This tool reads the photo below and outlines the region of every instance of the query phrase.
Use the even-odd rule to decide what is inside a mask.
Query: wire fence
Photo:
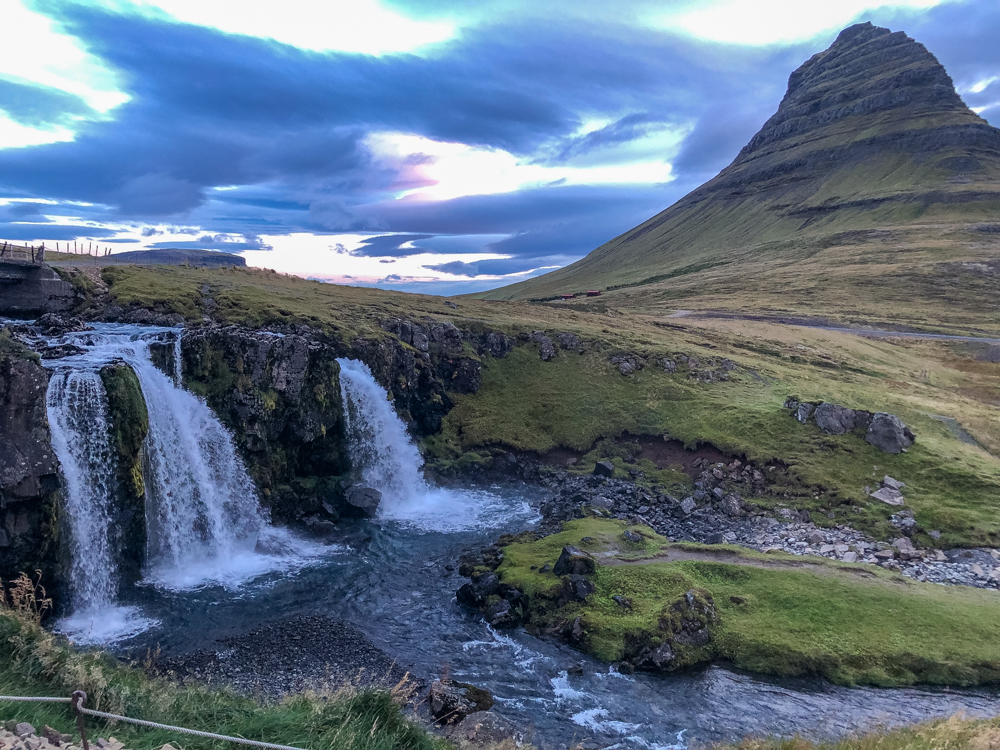
[[[291,746],[264,742],[175,726],[85,708],[87,695],[82,691],[75,691],[71,697],[45,697],[11,696],[0,695],[0,702],[32,702],[65,703],[70,704],[76,716],[78,730],[80,733],[83,750],[91,750],[86,735],[84,716],[90,716],[108,721],[117,721],[129,723],[148,728],[166,731],[271,750],[302,750]]]
[[[25,245],[18,245],[4,241],[0,245],[0,261],[8,261],[25,262],[40,265],[44,260],[45,248],[44,244],[39,246]]]

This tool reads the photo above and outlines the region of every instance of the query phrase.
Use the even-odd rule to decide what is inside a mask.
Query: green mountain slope
[[[542,299],[586,289],[611,289],[610,297],[618,304],[652,308],[660,306],[789,309],[842,309],[843,294],[861,295],[852,304],[864,315],[864,297],[886,287],[891,298],[896,275],[907,280],[911,293],[919,295],[928,280],[913,276],[977,274],[977,269],[940,267],[942,263],[998,260],[1000,250],[1000,133],[964,105],[945,70],[928,50],[904,34],[865,23],[845,29],[829,49],[814,56],[790,76],[788,90],[777,111],[722,173],[650,220],[598,248],[581,261],[547,275],[481,295],[492,299]],[[882,276],[873,289],[863,281]],[[984,272],[1000,275],[1000,263]],[[971,300],[950,300],[966,308]],[[993,300],[992,317],[1000,316]]]

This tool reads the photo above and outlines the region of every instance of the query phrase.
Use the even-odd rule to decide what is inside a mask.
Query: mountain
[[[777,111],[720,174],[646,222],[603,245],[578,262],[544,276],[480,295],[492,299],[549,299],[564,293],[603,288],[606,303],[652,310],[677,307],[837,313],[865,317],[889,307],[912,322],[930,322],[934,315],[924,307],[929,298],[956,308],[953,324],[965,327],[976,306],[1000,325],[1000,305],[994,288],[1000,281],[1000,132],[964,105],[945,69],[925,47],[904,34],[864,23],[845,29],[830,48],[812,57],[790,76],[788,89]]]

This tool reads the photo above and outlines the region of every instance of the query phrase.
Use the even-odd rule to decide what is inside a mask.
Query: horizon
[[[267,3],[201,4],[180,0],[69,1],[13,0],[0,13],[16,44],[0,69],[0,240],[61,246],[75,240],[123,251],[166,248],[216,250],[239,254],[251,265],[327,282],[445,295],[489,290],[561,268],[667,207],[724,168],[778,106],[790,73],[852,23],[867,21],[907,33],[942,61],[966,104],[994,126],[1000,124],[1000,10],[992,0],[861,0],[813,10],[782,0],[653,3],[637,0],[610,11],[594,2],[535,9],[514,0],[487,2],[471,10],[457,3],[368,2],[327,6],[319,13],[305,0],[290,3],[276,14]]]

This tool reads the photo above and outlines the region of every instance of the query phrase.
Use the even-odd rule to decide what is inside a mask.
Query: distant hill
[[[1000,323],[1000,138],[1000,133],[962,103],[947,72],[925,47],[904,34],[864,23],[845,29],[830,48],[812,57],[790,76],[787,92],[778,109],[726,170],[658,215],[600,247],[576,263],[540,277],[477,296],[495,299],[550,299],[564,293],[603,288],[605,303],[654,310],[678,307],[836,313],[858,317],[881,316],[931,324],[942,311],[953,325],[967,327],[974,314]]]
[[[66,262],[105,265],[131,264],[150,265],[185,265],[203,267],[236,266],[246,267],[246,260],[238,255],[219,251],[183,248],[158,248],[154,249],[122,252],[107,256],[93,256],[48,252],[46,258],[58,265]]]

